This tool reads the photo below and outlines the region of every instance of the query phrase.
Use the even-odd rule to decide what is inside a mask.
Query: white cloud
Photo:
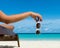
[[[11,24],[15,26],[14,32],[19,32],[22,33],[20,32],[26,33],[26,32],[30,33],[28,32],[33,33],[35,33],[36,28],[35,24],[36,26],[36,22],[32,19],[24,19],[24,20],[14,23]],[[42,33],[60,33],[60,19],[46,19],[48,20],[43,20],[43,22],[41,22],[41,28],[40,29]],[[2,24],[1,22],[0,24]]]
[[[49,20],[43,20],[43,22],[41,24],[41,28],[40,29],[42,33],[60,33],[60,19],[55,19],[51,20],[47,19]],[[36,22],[34,20],[30,20],[24,19],[26,20],[23,20],[14,24],[15,26],[15,30],[19,30],[16,32],[18,32],[27,33],[25,32],[30,33],[28,32],[32,33],[35,33],[36,28],[35,24],[36,26]]]
[[[47,31],[50,29],[48,28],[43,29],[46,31]]]
[[[42,30],[41,28],[42,32],[51,33],[60,33],[60,19],[55,19],[51,20],[44,20],[42,23]],[[45,28],[49,27],[48,28],[48,29]],[[46,30],[48,31],[43,31]]]

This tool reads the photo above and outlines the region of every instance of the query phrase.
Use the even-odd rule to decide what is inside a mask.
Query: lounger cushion
[[[13,31],[1,26],[0,27],[0,41],[10,41],[17,40],[17,33],[16,35]]]
[[[15,34],[13,31],[6,28],[2,26],[0,26],[0,36],[2,34],[14,36]]]

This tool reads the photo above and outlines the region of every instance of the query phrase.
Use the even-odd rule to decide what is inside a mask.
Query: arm
[[[0,9],[0,18],[2,16],[6,16],[6,14],[4,14]]]
[[[2,20],[0,21],[7,23],[8,24],[9,23],[16,22],[25,18],[29,16],[31,16],[35,19],[36,16],[39,16],[40,18],[40,20],[42,20],[41,16],[38,14],[31,12],[24,12],[26,13],[19,14],[8,16],[4,14],[1,15]],[[4,15],[4,16],[3,17],[3,15]]]
[[[5,18],[7,17],[4,17],[8,15],[5,14],[0,10],[0,22],[4,22]]]

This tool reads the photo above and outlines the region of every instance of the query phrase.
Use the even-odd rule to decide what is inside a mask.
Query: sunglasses
[[[40,34],[40,29],[39,31],[40,27],[40,19],[37,15],[36,20],[36,34]]]

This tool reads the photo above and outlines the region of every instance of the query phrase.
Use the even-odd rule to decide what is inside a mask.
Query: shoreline
[[[20,48],[60,48],[60,40],[20,40]],[[6,46],[14,46],[14,48],[17,48],[18,47],[17,42],[18,41],[0,41],[0,46],[3,46],[1,45]]]

